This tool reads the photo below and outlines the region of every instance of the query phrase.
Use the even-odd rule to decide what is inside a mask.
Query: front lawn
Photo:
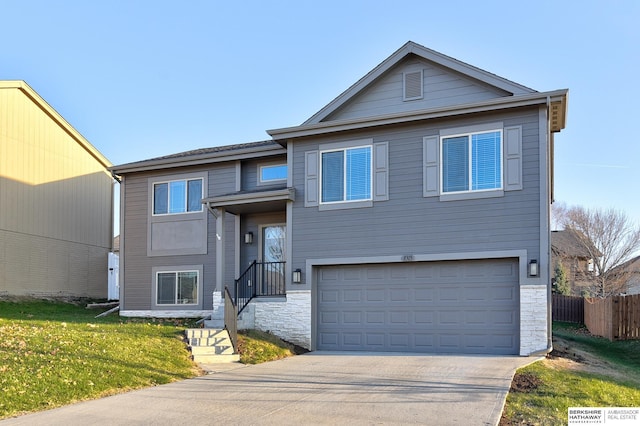
[[[167,383],[196,376],[201,372],[190,359],[182,338],[186,324],[180,320],[128,320],[115,315],[94,319],[100,311],[88,310],[82,305],[35,300],[18,302],[0,301],[0,418],[11,417],[22,413],[52,408],[83,400],[92,399],[135,389]]]
[[[640,340],[611,342],[606,339],[590,335],[584,327],[566,323],[554,323],[554,351],[545,359],[519,370],[514,378],[500,425],[555,425],[568,424],[568,407],[640,407]]]

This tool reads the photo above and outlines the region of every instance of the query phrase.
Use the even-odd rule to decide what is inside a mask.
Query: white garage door
[[[495,354],[517,354],[519,350],[519,303],[517,258],[484,260],[357,265],[326,266],[318,269],[317,323],[317,349],[322,350],[359,351],[396,351],[438,353]]]

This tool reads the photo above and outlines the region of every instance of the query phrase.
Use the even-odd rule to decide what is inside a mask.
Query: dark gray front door
[[[484,260],[336,266],[318,268],[317,291],[317,346],[318,350],[395,351],[438,353],[517,354],[519,350],[519,312],[518,263],[516,259]]]

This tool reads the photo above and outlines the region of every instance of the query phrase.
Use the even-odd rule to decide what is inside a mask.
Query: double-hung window
[[[199,275],[198,271],[189,271],[167,272],[157,272],[156,281],[157,285],[156,298],[156,305],[171,305],[194,304],[198,304],[198,289]]]
[[[503,188],[502,175],[502,130],[491,131],[447,136],[441,138],[442,193],[456,193],[478,191],[499,190]]]
[[[372,200],[372,146],[360,146],[358,147],[321,151],[321,203],[331,203],[361,201]]]
[[[166,182],[153,183],[153,215],[174,214],[193,212],[202,212],[202,206],[201,201],[203,197],[203,179],[191,179],[187,180],[177,180]]]

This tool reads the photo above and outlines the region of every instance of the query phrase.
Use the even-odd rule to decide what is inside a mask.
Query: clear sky
[[[299,125],[409,40],[539,91],[569,88],[567,128],[556,136],[556,200],[571,205],[603,208],[616,207],[640,223],[640,142],[634,126],[640,121],[640,0],[446,1],[256,1],[0,0],[0,79],[24,80],[115,165],[192,149],[269,139],[264,130]]]

